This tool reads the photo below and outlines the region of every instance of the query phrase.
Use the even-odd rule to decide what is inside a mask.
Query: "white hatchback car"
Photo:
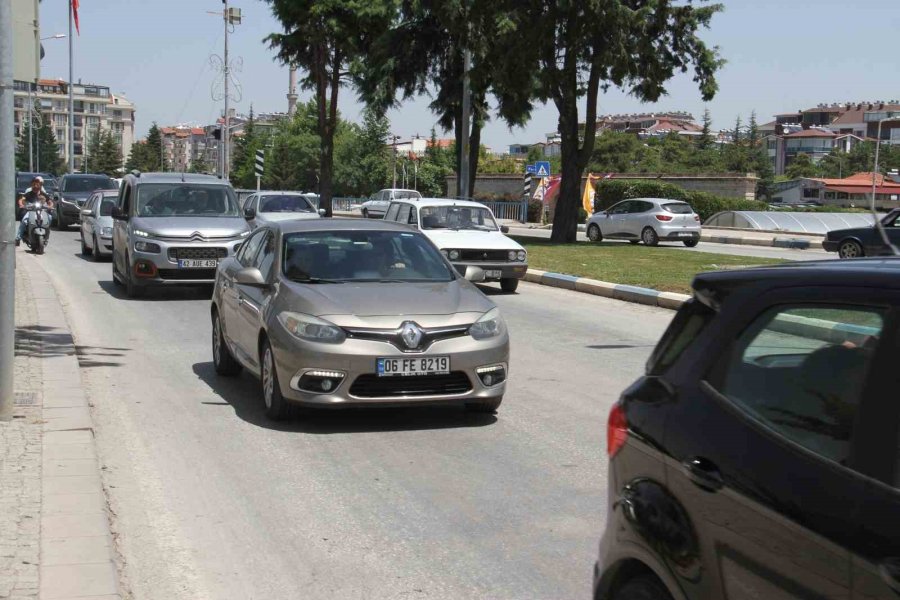
[[[408,199],[422,199],[422,194],[415,190],[401,189],[385,189],[376,193],[368,200],[361,205],[361,213],[364,218],[379,218],[384,217],[391,202],[395,200]]]
[[[462,275],[468,266],[476,266],[484,271],[485,281],[499,281],[503,290],[507,292],[514,292],[527,270],[527,253],[522,246],[505,235],[508,229],[497,224],[489,208],[477,202],[461,200],[425,198],[393,201],[385,214],[384,220],[407,224],[421,230],[441,251]]]
[[[596,213],[589,218],[586,225],[587,237],[594,242],[602,241],[604,238],[629,240],[633,245],[641,242],[649,246],[656,246],[661,241],[679,241],[688,247],[694,247],[699,243],[701,232],[700,218],[688,203],[676,200],[652,198],[638,198],[619,202],[605,211]]]

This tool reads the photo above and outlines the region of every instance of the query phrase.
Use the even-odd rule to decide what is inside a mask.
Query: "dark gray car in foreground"
[[[495,304],[467,280],[483,280],[483,270],[471,266],[463,278],[425,236],[403,225],[376,221],[318,219],[267,224],[255,230],[234,257],[224,260],[218,270],[211,308],[213,359],[219,375],[237,375],[244,367],[260,379],[266,414],[273,419],[285,418],[292,403],[321,407],[455,403],[476,411],[494,412],[502,401],[508,369],[509,341],[505,324]]]
[[[867,256],[889,255],[893,252],[885,243],[880,231],[874,226],[862,227],[829,231],[822,243],[824,250],[831,252],[837,252],[841,258],[857,258]],[[900,246],[900,209],[895,209],[882,218],[882,223],[889,241],[896,246]]]

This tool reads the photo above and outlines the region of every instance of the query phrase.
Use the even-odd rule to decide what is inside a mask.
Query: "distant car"
[[[112,279],[115,284],[124,286],[128,297],[139,297],[149,287],[210,284],[214,282],[219,262],[233,255],[251,231],[239,210],[235,192],[228,182],[215,176],[177,173],[132,173],[125,177],[114,209]]]
[[[840,258],[845,259],[893,254],[892,250],[886,245],[879,230],[874,226],[829,231],[822,243],[824,249],[829,252],[837,252]],[[882,218],[881,222],[889,240],[894,246],[900,246],[900,209],[894,209]]]
[[[261,192],[252,195],[245,200],[243,211],[244,217],[254,229],[266,223],[301,219],[313,219],[320,218],[325,213],[324,209],[317,209],[315,204],[310,199],[308,195],[285,192]]]
[[[463,200],[426,198],[393,201],[383,219],[390,221],[406,224],[422,231],[445,255],[461,274],[470,266],[476,266],[485,271],[485,281],[499,281],[503,290],[511,293],[516,291],[520,279],[524,278],[527,271],[527,253],[521,245],[504,234],[509,230],[497,224],[489,208],[478,202]]]
[[[900,372],[896,367],[900,305],[900,261],[864,259],[856,261],[822,261],[696,275],[693,296],[677,313],[647,362],[646,374],[625,390],[609,413],[606,442],[609,460],[606,520],[594,576],[594,600],[855,599],[889,600],[900,591],[900,456],[900,408],[892,391],[900,389]]]
[[[422,198],[422,194],[415,190],[399,189],[384,189],[375,194],[367,201],[361,205],[361,213],[364,218],[382,218],[385,214],[391,202],[395,200]]]
[[[81,174],[77,173],[63,175],[59,182],[58,190],[54,198],[55,203],[53,219],[53,226],[58,229],[66,229],[71,224],[79,222],[81,215],[81,210],[90,195],[97,190],[118,189],[116,183],[108,176],[101,174]]]
[[[618,239],[627,240],[634,244],[641,242],[649,246],[657,246],[660,241],[679,241],[688,247],[694,247],[700,242],[701,230],[700,218],[688,203],[674,200],[651,198],[637,198],[623,201],[611,206],[608,210],[591,215],[586,224],[587,237],[595,243],[605,239]]]
[[[292,404],[332,408],[375,405],[458,404],[475,411],[494,412],[500,405],[505,391],[509,357],[509,338],[503,318],[495,304],[468,281],[484,277],[480,269],[472,268],[462,277],[425,236],[402,225],[353,219],[272,222],[255,230],[235,257],[224,260],[219,268],[212,303],[212,354],[216,371],[222,375],[236,375],[244,368],[260,378],[266,416],[275,420],[287,417]]]
[[[17,204],[18,198],[28,192],[34,177],[39,176],[43,178],[43,188],[49,199],[54,199],[57,191],[57,181],[53,175],[47,173],[33,172],[17,172],[15,178],[15,197],[13,201],[16,206],[16,220],[20,220],[24,211],[18,208]]]
[[[113,226],[112,211],[117,202],[118,189],[96,191],[89,197],[82,210],[80,231],[81,251],[82,255],[90,255],[94,261],[98,261],[102,258],[112,256],[112,236]]]

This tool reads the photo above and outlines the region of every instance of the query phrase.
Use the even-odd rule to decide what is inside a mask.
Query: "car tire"
[[[592,224],[588,227],[587,234],[588,239],[592,242],[601,242],[603,239],[602,233],[598,225]]]
[[[65,227],[62,220],[62,216],[60,211],[57,211],[53,217],[51,226],[58,231],[62,231]]]
[[[838,248],[838,254],[841,259],[848,259],[864,257],[865,253],[861,245],[856,240],[846,240],[841,242]]]
[[[224,337],[221,326],[221,322],[218,311],[214,309],[212,317],[212,348],[213,352],[214,366],[216,373],[222,376],[235,376],[241,373],[242,369],[242,365],[235,360],[229,349]]]
[[[662,584],[655,578],[650,576],[639,576],[631,579],[619,587],[611,596],[611,600],[672,600],[672,597]]]
[[[653,228],[648,226],[644,228],[641,234],[641,239],[645,245],[650,246],[658,246],[659,242],[659,237]]]
[[[684,247],[685,246],[689,248],[692,248],[697,246],[699,242],[699,239],[692,239],[688,240],[683,240]]]
[[[136,285],[134,281],[134,276],[131,269],[129,257],[126,254],[125,261],[126,265],[128,268],[128,273],[124,279],[126,294],[127,297],[133,299],[138,299],[144,295],[144,289],[141,287]]]
[[[275,365],[274,354],[269,341],[264,339],[260,349],[260,380],[266,417],[275,421],[285,420],[289,415],[291,407],[286,399],[282,395],[277,374],[277,369]]]
[[[86,256],[93,254],[93,250],[88,248],[85,242],[83,231],[80,235],[81,247],[81,255]]]
[[[40,255],[44,254],[45,246],[45,240],[44,236],[38,235],[34,237],[34,242],[32,245],[32,250],[34,254]]]
[[[500,282],[501,288],[504,292],[510,293],[514,293],[516,291],[519,284],[519,279],[515,278],[501,278]]]
[[[93,262],[99,262],[101,259],[99,248],[99,243],[96,235],[92,235],[92,253],[91,257]]]
[[[469,402],[465,403],[466,410],[470,412],[481,413],[495,413],[501,405],[503,398],[499,398],[476,402]]]
[[[113,252],[111,264],[112,272],[112,280],[114,285],[121,287],[123,284],[122,280],[117,268],[115,257],[115,252]]]

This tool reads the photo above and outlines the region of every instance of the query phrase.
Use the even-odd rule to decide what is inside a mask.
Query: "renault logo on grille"
[[[418,348],[425,334],[419,326],[412,322],[405,322],[400,329],[400,336],[407,348],[412,349]]]
[[[196,242],[201,242],[206,241],[206,237],[198,231],[194,231],[190,236],[190,240]]]

